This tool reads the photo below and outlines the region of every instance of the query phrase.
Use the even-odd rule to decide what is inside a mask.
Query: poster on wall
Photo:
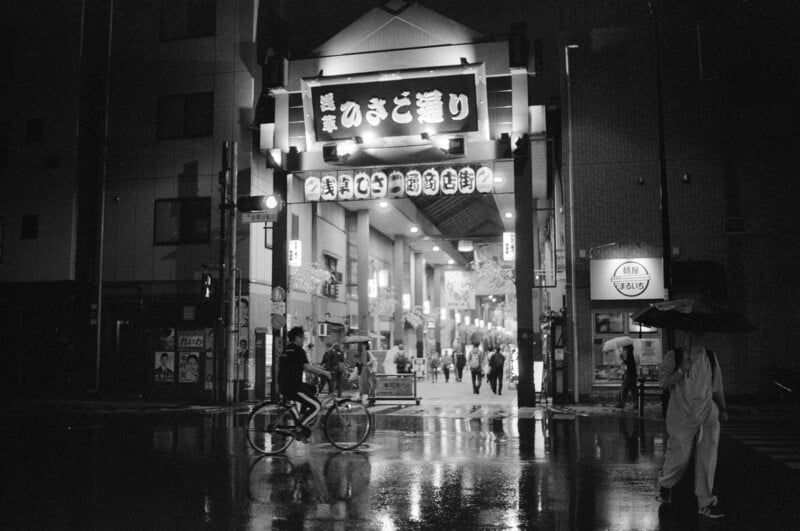
[[[639,342],[640,347],[639,351],[640,365],[657,365],[661,363],[662,360],[661,339],[641,339]]]
[[[175,328],[161,328],[158,343],[158,348],[163,351],[171,351],[175,349]]]
[[[610,311],[608,312],[594,312],[594,330],[595,334],[622,334],[624,330],[623,312]]]
[[[174,352],[160,351],[156,351],[154,355],[154,362],[155,366],[154,371],[154,381],[159,382],[172,382],[174,379]]]
[[[622,258],[618,259],[592,259],[590,264],[591,300],[664,299],[663,267],[663,262],[661,258]]]
[[[215,334],[213,328],[206,328],[204,331],[205,338],[204,342],[205,346],[204,350],[205,366],[204,377],[205,375],[204,390],[213,390],[214,370],[214,352]]]
[[[200,380],[200,361],[198,353],[190,352],[179,352],[179,382],[184,383],[198,383]]]
[[[178,330],[178,350],[194,350],[201,351],[204,349],[205,341],[205,334],[204,330]]]

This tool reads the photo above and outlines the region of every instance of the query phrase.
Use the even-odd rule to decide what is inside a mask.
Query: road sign
[[[283,315],[279,314],[272,314],[271,319],[271,323],[273,328],[278,329],[282,328],[285,324],[285,318]]]
[[[282,301],[272,301],[271,314],[286,314],[286,302]]]
[[[260,211],[258,212],[243,212],[240,214],[241,222],[242,223],[275,222],[277,221],[277,211]]]

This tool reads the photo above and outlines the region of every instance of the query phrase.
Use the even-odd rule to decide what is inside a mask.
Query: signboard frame
[[[344,87],[349,84],[357,88],[360,84],[369,90],[364,93],[372,93],[383,84],[387,87],[393,83],[409,81],[408,92],[415,91],[423,87],[420,83],[431,85],[430,81],[439,78],[470,75],[474,77],[474,109],[477,126],[474,130],[457,132],[451,131],[445,134],[457,134],[464,137],[468,141],[488,141],[490,136],[487,98],[486,69],[483,63],[436,68],[414,69],[394,71],[390,74],[379,72],[363,74],[352,74],[319,78],[305,78],[301,80],[301,86],[303,98],[303,112],[305,119],[306,140],[310,151],[321,150],[324,143],[364,135],[352,131],[346,135],[337,135],[341,138],[319,138],[316,132],[319,118],[313,97],[314,92],[319,94],[319,87]],[[379,138],[394,139],[408,138],[418,142],[421,134],[410,130],[404,135],[388,135]],[[382,98],[387,100],[386,112],[392,113],[394,93]],[[412,108],[416,109],[415,94],[411,93]],[[418,118],[414,114],[414,122],[419,124]],[[337,104],[337,112],[341,112],[341,106]],[[449,102],[444,101],[446,110]],[[393,145],[397,145],[395,141],[391,141]],[[364,107],[362,114],[366,112]]]
[[[415,374],[382,374],[380,373],[375,375],[376,382],[374,395],[369,397],[369,404],[374,405],[376,401],[391,401],[395,400],[402,401],[415,401],[416,405],[420,405],[421,397],[417,396],[417,379]]]

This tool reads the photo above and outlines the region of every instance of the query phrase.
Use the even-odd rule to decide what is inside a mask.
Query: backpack
[[[670,396],[670,389],[666,389],[662,390],[661,401],[662,416],[666,417]],[[675,363],[674,365],[673,374],[681,366],[683,352],[682,347],[676,347],[673,352],[674,352]],[[705,348],[708,357],[712,372],[712,386],[716,365],[716,358],[712,350]]]
[[[481,364],[480,361],[480,355],[478,349],[473,349],[470,354],[469,363],[470,369],[479,369]]]
[[[491,356],[490,361],[489,359],[491,368],[495,369],[499,369],[503,367],[505,359],[502,354],[496,353]]]
[[[338,367],[338,362],[337,358],[336,353],[333,349],[326,351],[323,357],[322,364],[325,369],[329,371],[335,371]]]

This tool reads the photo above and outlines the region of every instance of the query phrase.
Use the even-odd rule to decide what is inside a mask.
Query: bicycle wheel
[[[284,451],[294,441],[295,418],[286,404],[269,402],[258,407],[249,414],[247,429],[248,443],[258,452],[268,455],[276,454]]]
[[[350,450],[357,448],[365,441],[369,434],[371,427],[371,417],[365,405],[359,402],[348,400],[342,400],[332,406],[327,412],[323,421],[324,432],[329,442],[339,449]]]

